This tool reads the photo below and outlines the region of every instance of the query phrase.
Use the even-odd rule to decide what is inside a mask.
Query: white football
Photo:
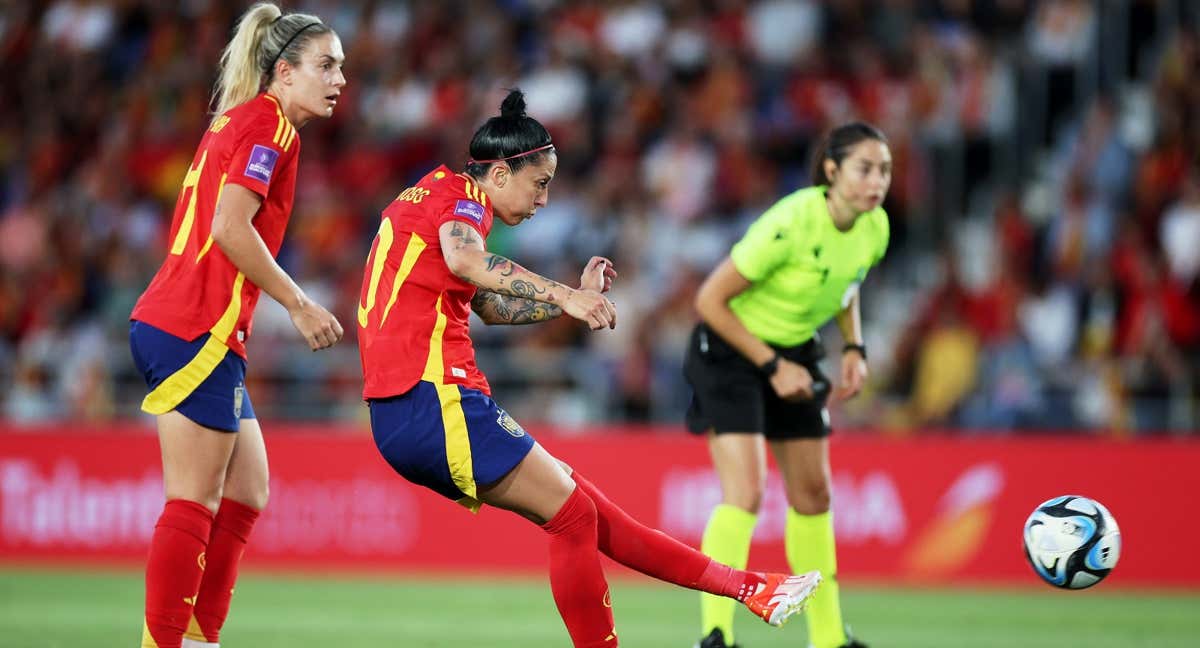
[[[1024,546],[1026,558],[1035,571],[1047,584],[1066,589],[1081,589],[1093,586],[1109,574],[1119,559],[1121,544],[1120,531],[1111,513],[1097,501],[1076,495],[1068,495],[1051,499],[1038,506],[1024,524]]]

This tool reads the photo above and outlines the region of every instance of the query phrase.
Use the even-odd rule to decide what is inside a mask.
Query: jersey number
[[[369,314],[376,304],[378,288],[388,253],[393,243],[393,230],[390,219],[385,218],[382,222],[375,241],[374,248],[371,254],[372,262],[367,291],[364,302],[360,303],[357,314],[359,325],[363,327],[367,325]]]
[[[197,198],[196,189],[202,175],[207,156],[207,150],[205,150],[196,166],[189,169],[185,177],[182,188],[183,193],[189,192],[187,206],[185,213],[169,253],[179,256],[184,250],[194,224]]]
[[[358,308],[357,317],[360,327],[366,328],[371,313],[377,304],[379,286],[389,253],[394,243],[394,233],[391,220],[386,218],[382,222],[369,257],[370,271],[366,287],[366,293]],[[381,329],[396,300],[400,288],[411,272],[420,254],[426,248],[426,243],[414,232],[410,236],[400,263],[392,279],[390,296],[379,323]]]

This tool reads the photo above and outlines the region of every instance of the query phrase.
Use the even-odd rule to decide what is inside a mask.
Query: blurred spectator
[[[696,277],[706,274],[763,208],[803,181],[812,143],[828,127],[857,116],[880,123],[891,140],[896,170],[888,202],[893,244],[864,302],[887,317],[868,312],[874,388],[852,409],[834,411],[840,424],[1053,429],[1084,427],[1143,432],[1198,429],[1191,404],[1200,393],[1200,38],[1200,12],[1182,2],[1121,2],[1117,10],[1085,0],[672,1],[586,0],[339,3],[302,0],[296,8],[329,17],[348,44],[347,86],[334,119],[306,130],[292,234],[279,259],[309,289],[325,294],[342,321],[353,321],[364,257],[384,206],[431,164],[463,164],[462,144],[510,86],[522,86],[559,147],[560,163],[549,206],[521,231],[496,228],[488,247],[527,259],[534,269],[563,280],[592,253],[615,258],[621,326],[606,335],[584,336],[565,321],[538,332],[479,330],[480,361],[515,414],[573,421],[632,420],[679,421],[688,396],[678,372]],[[140,390],[123,342],[129,307],[160,263],[173,202],[200,130],[187,116],[203,111],[213,81],[196,60],[213,62],[244,3],[221,0],[174,5],[136,0],[60,0],[12,4],[0,17],[0,65],[11,83],[0,117],[0,407],[9,421],[134,417]],[[334,418],[361,417],[353,344],[321,358],[291,355],[287,318],[265,306],[256,330],[254,403],[265,417]],[[536,354],[538,371],[522,371],[514,354]]]

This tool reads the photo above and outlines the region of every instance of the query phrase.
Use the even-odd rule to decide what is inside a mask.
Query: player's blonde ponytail
[[[259,54],[263,40],[273,22],[282,15],[280,8],[274,4],[265,2],[253,5],[239,20],[233,37],[222,53],[219,66],[219,77],[213,92],[214,118],[231,108],[253,98],[260,90],[263,74],[259,61]]]
[[[278,6],[269,2],[261,2],[254,5],[239,19],[232,38],[224,50],[220,59],[218,80],[214,88],[212,99],[214,119],[231,108],[254,98],[271,79],[275,62],[282,57],[293,65],[299,65],[299,54],[310,37],[331,31],[318,17],[307,14],[295,13],[284,15]]]

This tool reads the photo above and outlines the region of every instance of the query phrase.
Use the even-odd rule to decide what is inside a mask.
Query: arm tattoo
[[[537,295],[547,293],[546,289],[539,289],[532,283],[528,281],[518,279],[511,282],[511,289],[517,297],[528,299],[536,299]]]
[[[544,321],[558,317],[562,314],[562,309],[557,306],[518,297],[509,297],[485,290],[479,290],[472,301],[472,308],[486,324],[526,324]]]
[[[486,265],[484,270],[495,278],[496,284],[486,284],[479,280],[468,278],[467,280],[482,290],[509,297],[551,304],[557,300],[549,290],[558,283],[531,272],[506,257],[485,252],[484,259]],[[509,280],[513,275],[525,277]]]
[[[478,233],[468,225],[458,221],[452,221],[450,228],[442,231],[444,253],[447,257],[447,263],[457,266],[456,275],[481,290],[514,299],[505,301],[504,306],[511,310],[512,316],[500,315],[502,321],[519,320],[537,321],[557,316],[562,311],[550,307],[571,294],[571,288],[532,272],[503,256],[487,252]],[[493,314],[496,309],[485,303],[472,303],[483,318],[483,311]],[[471,260],[465,264],[453,263],[451,257],[463,255]],[[531,306],[522,312],[524,299],[544,305],[535,307]]]
[[[460,222],[455,221],[450,233],[451,237],[457,239],[456,248],[468,247],[473,246],[479,241],[474,230],[465,226]]]
[[[510,276],[514,271],[514,263],[502,256],[493,254],[487,254],[487,271],[491,271],[496,268],[501,268],[500,274],[505,277]]]

